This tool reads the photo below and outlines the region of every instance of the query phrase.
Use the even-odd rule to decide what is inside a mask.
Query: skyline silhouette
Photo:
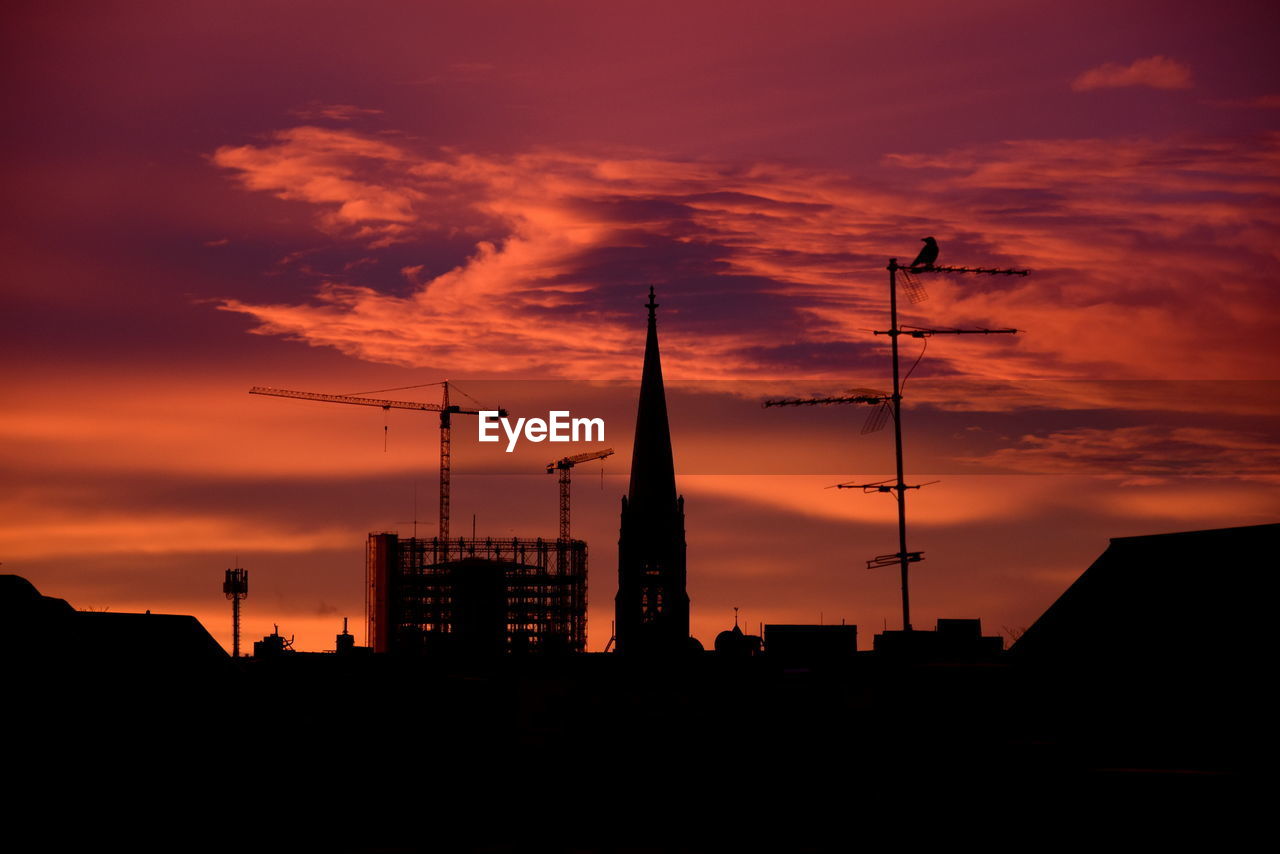
[[[12,575],[0,575],[0,610],[16,641],[6,650],[6,671],[14,696],[9,770],[18,782],[12,833],[42,837],[54,816],[76,817],[56,832],[64,843],[101,835],[100,822],[134,816],[147,824],[139,848],[169,848],[200,827],[202,847],[236,850],[249,838],[287,839],[295,846],[349,851],[426,850],[722,851],[724,828],[736,820],[752,837],[734,850],[827,850],[848,842],[852,814],[859,839],[889,838],[913,815],[929,814],[940,837],[955,838],[949,817],[980,817],[991,832],[1027,832],[1066,809],[1074,820],[1065,835],[1139,831],[1147,840],[1206,833],[1217,839],[1247,839],[1261,821],[1242,791],[1264,732],[1257,677],[1267,651],[1261,622],[1241,625],[1236,615],[1240,573],[1204,573],[1205,565],[1276,551],[1280,525],[1116,539],[1007,654],[976,620],[939,620],[935,630],[879,633],[874,652],[854,652],[854,625],[768,625],[761,641],[735,627],[718,635],[714,651],[575,655],[375,655],[353,646],[344,626],[337,655],[294,653],[278,632],[256,643],[254,659],[230,660],[190,616],[81,612]],[[211,804],[256,782],[260,766],[280,785],[244,795],[252,824],[211,821]],[[722,783],[725,763],[749,765],[754,815]],[[1207,603],[1215,615],[1213,641],[1205,645],[1186,631],[1189,617]],[[581,811],[570,820],[536,820],[566,809]],[[514,787],[503,781],[527,775],[539,785]],[[63,780],[52,797],[43,788],[55,775]],[[348,786],[358,771],[368,783]],[[600,775],[608,785],[582,785]]]
[[[1261,821],[1251,774],[1271,735],[1261,694],[1265,625],[1237,601],[1280,543],[1280,93],[1269,7],[1256,2],[896,3],[646,0],[410,4],[389,0],[46,4],[5,6],[4,274],[0,315],[0,608],[11,848],[404,852],[794,852],[1086,842],[1245,850]],[[478,442],[479,412],[529,419],[564,410],[605,425],[589,442]],[[860,405],[763,408],[761,402],[800,399],[857,399]]]

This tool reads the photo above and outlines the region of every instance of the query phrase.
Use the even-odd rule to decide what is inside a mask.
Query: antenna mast
[[[898,271],[903,273],[904,289],[910,302],[918,303],[928,299],[926,289],[913,277],[917,274],[936,273],[1027,276],[1028,270],[982,267],[901,266],[892,257],[887,268],[889,274],[890,329],[873,333],[890,336],[893,392],[887,393],[871,389],[852,389],[842,395],[764,401],[763,407],[808,405],[865,404],[877,406],[868,416],[861,430],[863,434],[875,432],[884,426],[888,416],[893,415],[896,474],[894,479],[868,483],[835,484],[836,489],[860,489],[865,493],[893,493],[897,502],[899,550],[895,553],[877,556],[866,561],[868,569],[900,565],[903,630],[910,631],[909,564],[923,560],[922,551],[908,551],[906,521],[906,491],[936,482],[912,485],[905,482],[902,428],[902,398],[903,378],[900,371],[899,338],[903,335],[924,340],[935,335],[1016,334],[1018,330],[1011,328],[986,328],[970,329],[903,327],[898,322]]]
[[[223,591],[227,599],[232,600],[233,630],[233,658],[240,658],[240,621],[241,601],[248,596],[248,575],[247,570],[240,568],[226,569]]]
[[[912,278],[915,273],[966,273],[992,275],[1027,275],[1029,270],[957,267],[940,267],[929,264],[922,267],[904,267],[899,265],[896,258],[890,258],[887,269],[889,273],[890,329],[873,333],[888,335],[891,343],[893,390],[890,398],[894,425],[896,480],[888,487],[895,492],[898,513],[899,551],[892,555],[881,555],[867,561],[868,569],[892,565],[895,561],[900,567],[903,631],[911,631],[909,587],[909,564],[922,560],[922,552],[909,552],[907,545],[906,512],[906,491],[920,486],[911,486],[905,483],[902,431],[902,387],[899,358],[899,337],[904,334],[919,338],[940,334],[1017,334],[1017,329],[930,329],[912,328],[905,330],[899,325],[897,305],[897,273],[901,270],[908,285],[908,298],[917,303],[927,298],[926,291]]]

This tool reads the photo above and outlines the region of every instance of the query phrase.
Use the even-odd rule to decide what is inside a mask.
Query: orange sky
[[[248,396],[253,384],[341,393],[450,380],[523,416],[563,407],[606,416],[614,457],[577,475],[574,532],[590,542],[590,647],[605,645],[615,589],[618,498],[625,489],[647,285],[657,286],[679,487],[686,496],[694,633],[708,643],[740,605],[745,623],[848,619],[869,634],[898,620],[894,573],[862,569],[864,559],[896,549],[891,500],[822,487],[892,471],[889,433],[860,436],[861,410],[760,410],[764,396],[886,386],[884,262],[913,257],[926,233],[938,237],[944,263],[1030,266],[1029,278],[928,279],[929,300],[905,307],[905,324],[1017,326],[1017,338],[934,338],[906,390],[909,481],[943,480],[912,496],[912,547],[926,550],[912,589],[916,626],[944,617],[981,617],[989,631],[1027,626],[1113,537],[1277,520],[1277,237],[1280,220],[1280,87],[1258,4],[1175,4],[1161,21],[1143,3],[1086,3],[1055,11],[1005,3],[833,4],[661,4],[562,3],[419,11],[396,4],[334,4],[301,19],[292,4],[18,7],[8,15],[11,132],[6,147],[4,371],[0,463],[6,470],[0,563],[79,607],[195,613],[225,643],[230,633],[220,574],[238,556],[252,577],[244,634],[256,638],[277,623],[305,649],[329,648],[345,614],[361,624],[364,535],[371,530],[412,529],[415,484],[424,531],[434,528],[435,434],[433,417],[393,411],[384,452],[382,411]],[[535,446],[512,456],[476,443],[469,421],[455,430],[455,534],[476,514],[479,534],[554,536],[556,491],[543,463],[584,448]]]

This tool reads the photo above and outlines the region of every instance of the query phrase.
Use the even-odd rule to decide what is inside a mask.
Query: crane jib
[[[252,387],[248,393],[290,398],[359,405],[374,406],[386,409],[393,408],[445,412],[457,414],[479,415],[481,410],[466,409],[453,405],[446,407],[440,404],[414,401],[405,401],[370,398],[348,395],[339,395],[307,392],[261,387]],[[507,413],[505,409],[500,409],[503,418]]]
[[[353,395],[340,395],[253,386],[249,393],[296,399],[378,407],[384,410],[399,409],[440,412],[441,416],[440,477],[440,540],[447,544],[449,537],[450,495],[450,415],[455,414],[480,415],[480,410],[465,409],[449,403],[449,389],[452,384],[446,381],[438,384],[443,387],[442,404],[372,398]],[[508,414],[505,409],[497,409],[498,416],[504,419]],[[448,547],[442,553],[447,557]],[[485,410],[491,413],[496,410]]]

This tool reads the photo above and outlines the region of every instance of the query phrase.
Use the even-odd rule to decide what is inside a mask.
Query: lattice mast
[[[566,542],[570,540],[570,514],[571,474],[572,468],[578,464],[611,456],[615,452],[611,448],[566,457],[548,463],[545,470],[549,474],[559,471],[559,542]]]
[[[226,569],[223,590],[224,594],[232,603],[233,631],[233,658],[240,658],[240,625],[241,601],[248,595],[248,577],[247,570],[240,568]]]

